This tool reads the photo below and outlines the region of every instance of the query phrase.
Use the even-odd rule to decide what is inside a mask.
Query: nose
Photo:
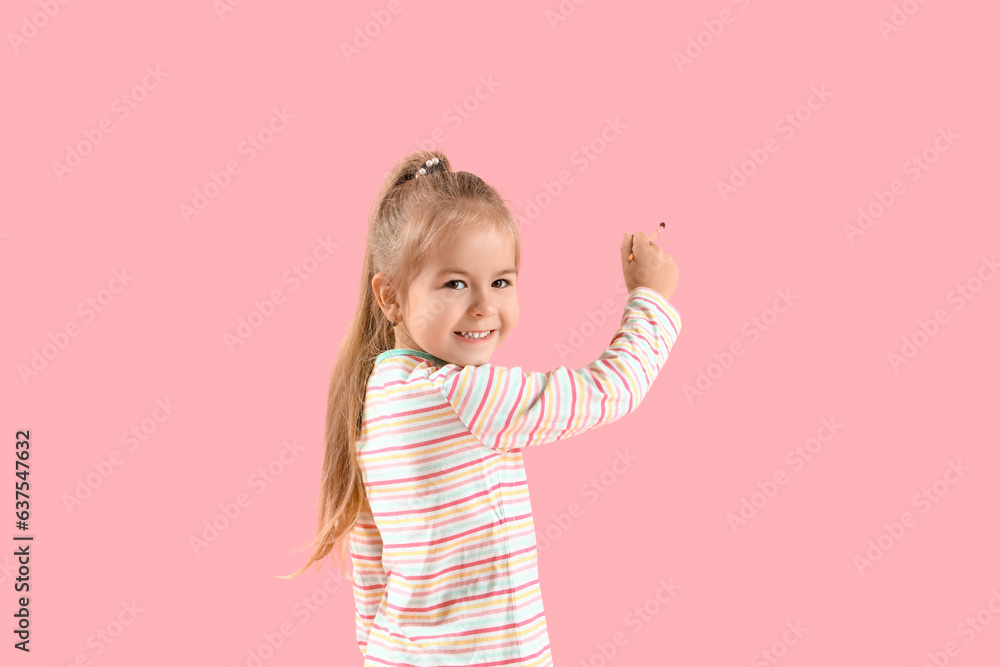
[[[493,316],[497,311],[494,301],[494,297],[489,289],[485,289],[477,288],[471,292],[473,296],[469,309],[470,314],[482,316]]]

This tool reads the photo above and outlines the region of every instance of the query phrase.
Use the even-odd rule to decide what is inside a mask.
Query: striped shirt
[[[357,642],[368,666],[456,667],[469,665],[538,667],[553,665],[538,575],[535,533],[521,449],[570,437],[615,421],[637,408],[660,371],[680,331],[681,321],[677,310],[655,290],[641,286],[630,291],[619,330],[598,360],[576,371],[562,366],[546,373],[490,365],[457,366],[415,349],[390,349],[377,356],[367,387],[362,428],[357,448],[368,504],[349,535],[356,609]]]

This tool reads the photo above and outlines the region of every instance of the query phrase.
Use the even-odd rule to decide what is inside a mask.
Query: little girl
[[[346,542],[351,553],[358,645],[368,666],[553,665],[538,577],[535,533],[521,449],[567,438],[615,421],[637,408],[664,364],[681,328],[679,313],[668,301],[677,283],[677,266],[645,234],[625,235],[620,251],[628,297],[620,327],[600,359],[578,370],[561,367],[546,373],[490,365],[491,354],[511,333],[518,319],[519,234],[516,220],[497,191],[469,171],[454,172],[443,152],[419,151],[408,155],[388,176],[371,211],[358,307],[339,351],[329,391],[325,457],[313,554],[303,570],[337,549],[342,562]]]

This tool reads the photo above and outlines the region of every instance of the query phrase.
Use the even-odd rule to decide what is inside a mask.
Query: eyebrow
[[[435,275],[439,277],[448,274],[457,274],[469,277],[471,274],[461,269],[455,268],[443,268]],[[495,274],[495,277],[511,274],[517,274],[517,270],[514,268],[507,268],[509,269],[502,270]]]

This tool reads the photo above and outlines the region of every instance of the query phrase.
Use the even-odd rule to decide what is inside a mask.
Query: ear
[[[379,272],[374,275],[372,279],[372,288],[379,306],[387,318],[391,320],[395,320],[396,305],[392,298],[392,288],[384,273]]]

